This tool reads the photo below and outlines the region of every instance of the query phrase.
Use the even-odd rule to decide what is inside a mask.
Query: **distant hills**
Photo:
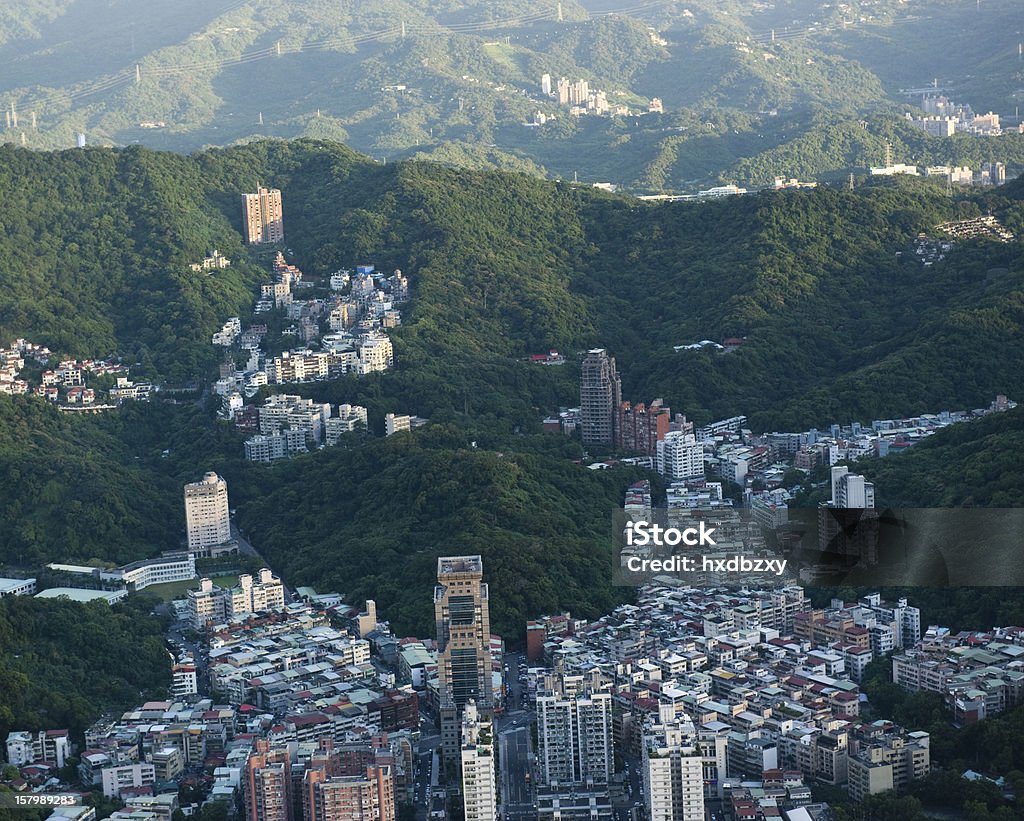
[[[221,0],[213,3],[188,0],[155,8],[142,0],[36,0],[0,12],[0,101],[19,121],[0,130],[0,139],[37,148],[72,147],[79,132],[95,145],[134,143],[180,152],[268,137],[338,139],[379,160],[420,157],[471,168],[503,168],[548,177],[616,184],[638,192],[694,190],[722,180],[759,188],[777,176],[831,178],[881,163],[886,140],[893,141],[897,159],[946,162],[977,156],[1007,162],[1013,174],[1024,169],[1021,135],[951,141],[915,139],[899,126],[899,114],[916,99],[899,91],[933,83],[961,101],[1013,117],[1024,78],[1018,56],[1017,9],[1013,0],[932,0],[832,3],[798,0],[771,3],[638,0],[631,4],[545,0],[526,9],[513,2],[385,0],[334,3],[327,0]],[[637,116],[577,118],[540,88],[542,74],[585,80]],[[973,48],[961,48],[958,38],[965,31],[986,32]],[[646,114],[652,98],[663,100],[665,114]]]
[[[10,498],[0,517],[0,561],[135,559],[180,544],[181,484],[212,468],[227,476],[240,521],[271,562],[293,580],[375,597],[407,629],[424,624],[433,557],[450,548],[481,550],[494,574],[496,625],[514,632],[528,614],[563,607],[594,615],[626,594],[609,586],[607,512],[636,474],[628,470],[595,474],[572,464],[579,446],[539,431],[543,416],[578,401],[576,352],[600,344],[618,357],[625,397],[646,402],[658,396],[699,422],[744,413],[758,431],[987,405],[996,393],[1024,397],[1024,295],[1021,288],[1024,193],[1020,183],[948,197],[943,186],[924,180],[890,179],[854,189],[768,192],[701,204],[651,204],[567,183],[418,162],[379,164],[337,144],[304,140],[259,143],[183,156],[138,148],[37,153],[7,146],[0,149],[0,193],[10,206],[0,218],[0,276],[7,297],[0,312],[0,340],[24,335],[62,355],[123,357],[135,373],[170,381],[210,380],[219,358],[208,337],[229,314],[247,316],[268,262],[241,245],[239,193],[262,181],[283,191],[287,243],[296,262],[313,278],[363,261],[407,273],[413,294],[393,337],[396,365],[390,372],[301,387],[320,401],[364,403],[374,428],[388,411],[428,416],[431,428],[348,450],[328,450],[269,468],[242,462],[240,437],[195,403],[142,405],[87,420],[60,416],[32,397],[3,399],[0,468]],[[1016,415],[965,428],[877,466],[879,486],[894,499],[934,498],[937,502],[1004,503],[1017,472],[1002,458],[999,476],[971,478],[972,492],[956,489],[979,451],[1014,442]],[[944,221],[990,212],[1019,237],[1009,244],[981,238],[960,242],[946,258],[927,267],[914,256],[914,239]],[[206,276],[186,266],[214,246],[234,259],[232,268]],[[675,349],[698,340],[747,339],[731,353]],[[522,359],[551,347],[567,354],[563,367],[534,366]],[[381,556],[401,571],[383,573]]]

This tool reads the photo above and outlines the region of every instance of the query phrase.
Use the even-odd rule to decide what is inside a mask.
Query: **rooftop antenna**
[[[261,126],[265,123],[264,122],[262,111],[259,112],[259,117],[258,121]]]
[[[854,190],[855,182],[854,173],[850,171],[848,183],[849,190]]]
[[[564,22],[562,6],[561,2],[557,2],[557,18],[558,22]]]
[[[31,125],[34,131],[37,127],[37,118],[36,113],[34,110],[31,114]]]
[[[401,38],[404,39],[406,38],[406,27],[404,19],[401,22]]]
[[[136,64],[135,71],[135,81],[138,86],[141,82],[141,71],[140,64]]]

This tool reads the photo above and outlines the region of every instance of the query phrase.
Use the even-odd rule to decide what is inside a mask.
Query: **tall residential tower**
[[[201,481],[184,485],[184,499],[189,553],[208,554],[211,548],[229,541],[231,537],[230,528],[230,514],[226,481],[213,472],[207,472]]]
[[[472,700],[483,717],[489,716],[492,709],[490,634],[487,584],[482,582],[482,556],[439,557],[434,600],[437,643],[442,745],[446,762],[458,761],[460,757],[461,718],[464,706]]]
[[[616,443],[617,416],[621,401],[621,383],[616,370],[614,357],[609,357],[605,349],[594,349],[589,351],[582,364],[580,387],[581,397],[580,411],[582,440],[584,444],[602,444],[612,446]]]
[[[643,759],[642,766],[643,790],[651,821],[705,821],[703,758],[697,743],[697,734],[689,717],[672,717],[670,706],[667,714],[662,713],[660,723],[646,727],[643,738]]]
[[[283,242],[284,238],[282,199],[280,190],[259,187],[256,193],[243,194],[245,237],[248,245]]]
[[[546,785],[557,785],[561,787],[608,784],[614,771],[611,696],[608,692],[594,691],[564,676],[553,689],[537,695],[538,754],[541,782]]]
[[[465,821],[493,821],[497,818],[496,775],[491,721],[479,717],[475,703],[470,702],[465,705],[462,719],[461,760],[463,799]]]

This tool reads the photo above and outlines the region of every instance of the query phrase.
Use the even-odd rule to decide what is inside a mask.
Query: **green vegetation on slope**
[[[154,367],[210,377],[217,356],[191,318],[218,324],[249,301],[267,263],[247,263],[239,238],[238,193],[260,182],[283,189],[288,243],[301,267],[314,278],[363,261],[409,274],[413,296],[393,337],[397,366],[386,373],[294,388],[323,401],[364,403],[377,430],[386,411],[427,415],[438,427],[396,440],[325,451],[270,468],[242,463],[240,437],[201,408],[154,403],[91,419],[64,419],[27,397],[7,401],[0,466],[15,491],[0,554],[9,563],[92,558],[134,559],[181,543],[181,484],[212,468],[228,477],[241,522],[274,565],[296,580],[374,596],[395,609],[396,624],[424,626],[434,559],[441,551],[481,549],[494,569],[496,622],[508,631],[534,613],[563,606],[593,614],[616,599],[604,576],[607,512],[630,479],[626,471],[597,476],[569,462],[579,447],[563,439],[533,439],[545,414],[578,401],[576,352],[597,344],[618,357],[627,399],[647,401],[658,396],[699,422],[744,412],[755,429],[781,429],[987,404],[995,394],[1023,395],[1019,242],[968,241],[932,268],[912,260],[912,239],[945,219],[993,211],[1016,231],[1024,221],[1020,187],[950,198],[928,181],[894,180],[858,189],[768,193],[703,204],[647,204],[577,186],[494,172],[465,172],[426,163],[375,164],[334,143],[261,142],[182,157],[139,150],[32,155],[7,148],[13,163],[34,174],[12,196],[34,199],[35,221],[13,220],[1,241],[26,273],[11,278],[10,332],[58,345],[67,326],[80,328],[66,347],[85,353],[108,343],[128,352],[155,349]],[[54,279],[32,261],[55,250],[37,245],[37,237],[87,235],[97,216],[82,204],[60,205],[58,195],[97,172],[95,164],[178,208],[178,216],[162,221],[134,194],[132,216],[116,202],[121,186],[94,187],[90,209],[116,212],[124,229],[80,242],[77,263],[84,271],[103,270],[104,248],[112,247],[111,276],[79,275],[85,296],[66,316],[36,309]],[[173,273],[208,242],[239,256],[238,280],[225,279],[219,302],[175,285]],[[673,346],[739,335],[748,341],[734,353],[675,351]],[[133,319],[153,306],[158,294],[189,309],[163,308],[170,331]],[[563,367],[531,366],[521,358],[553,347],[569,355]],[[136,264],[148,267],[165,291],[131,289]],[[393,580],[365,557],[383,555],[400,568]],[[531,594],[515,586],[515,568],[531,567]],[[558,538],[543,524],[559,514]],[[220,273],[201,279],[216,288]]]
[[[876,146],[818,147],[846,122],[887,113],[890,128],[906,99],[898,90],[942,77],[958,100],[1010,115],[1022,73],[1011,52],[1017,28],[1012,1],[990,0],[977,9],[937,0],[911,15],[901,3],[726,3],[709,0],[638,7],[633,17],[614,4],[561,2],[562,21],[552,0],[524,12],[517,4],[458,0],[441,5],[403,0],[334,3],[323,0],[205,3],[183,0],[169,9],[144,10],[142,0],[125,0],[114,8],[97,0],[36,0],[24,9],[0,12],[15,37],[0,43],[0,85],[22,114],[18,125],[0,132],[0,139],[37,148],[70,147],[80,131],[94,144],[136,144],[179,151],[269,137],[339,139],[377,157],[427,156],[466,167],[502,167],[542,175],[615,183],[637,191],[694,190],[720,177],[762,185],[776,174],[827,177],[873,161]],[[663,99],[668,115],[623,118],[576,117],[540,92],[540,77],[587,79],[614,102],[643,113],[650,97]],[[1019,171],[1004,142],[965,136],[953,150],[937,144],[929,153],[1001,159]],[[968,27],[990,32],[985,49],[960,49],[957,38]],[[540,129],[523,126],[538,110],[552,119]],[[827,112],[819,121],[806,116],[819,108]]]
[[[7,597],[0,601],[0,733],[5,737],[10,730],[69,729],[77,736],[106,710],[123,710],[138,704],[141,697],[165,695],[170,682],[170,658],[164,646],[161,621],[147,614],[147,601],[130,599],[114,608],[101,601],[83,604],[60,599],[48,600],[25,597]]]
[[[857,467],[875,483],[881,500],[887,505],[901,507],[1024,507],[1024,486],[1021,482],[1021,453],[1024,446],[1024,407],[1004,413],[997,414],[969,425],[953,426],[940,432],[895,458],[859,461]],[[949,481],[951,464],[956,481]]]
[[[253,304],[253,289],[263,274],[248,266],[236,228],[241,198],[234,196],[234,208],[220,213],[207,202],[197,164],[186,158],[131,149],[119,152],[95,150],[42,154],[0,145],[0,198],[6,204],[0,222],[0,286],[6,295],[0,310],[0,339],[30,335],[59,354],[88,358],[121,355],[130,366],[141,365],[144,373],[183,381],[203,373],[217,359],[208,338],[228,317]],[[217,247],[236,262],[232,267],[211,275],[189,271],[188,263],[201,259]]]
[[[64,416],[38,399],[0,396],[0,481],[5,489],[5,503],[0,510],[0,562],[28,568],[49,562],[103,560],[124,563],[179,547],[184,520],[177,486],[139,466],[132,448],[125,442],[103,430],[103,419]]]
[[[295,583],[339,590],[355,600],[372,596],[396,630],[429,633],[432,616],[430,593],[438,555],[482,554],[491,593],[491,622],[495,632],[520,641],[525,614],[554,612],[567,608],[582,616],[596,617],[621,601],[625,592],[611,587],[613,551],[609,512],[620,503],[623,487],[640,475],[631,471],[589,471],[573,463],[550,443],[521,440],[519,447],[490,451],[474,448],[465,433],[453,427],[431,426],[414,435],[404,434],[375,441],[356,450],[327,449],[314,457],[302,457],[246,477],[234,486],[246,500],[238,511],[253,541],[260,545],[269,561]]]

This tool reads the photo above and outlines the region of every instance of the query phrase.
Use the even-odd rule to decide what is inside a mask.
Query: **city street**
[[[536,818],[530,772],[530,737],[528,727],[516,726],[499,733],[499,757],[501,772],[501,802],[505,818],[514,821],[521,819]]]
[[[505,818],[514,821],[518,819],[537,818],[534,800],[533,747],[529,728],[535,719],[532,711],[523,708],[527,693],[524,682],[520,678],[520,672],[527,662],[523,653],[508,653],[503,660],[506,687],[506,710],[495,719],[495,728],[498,741],[499,769],[499,803]]]
[[[416,772],[414,792],[414,800],[417,821],[422,821],[427,818],[430,799],[433,789],[438,786],[441,774],[439,755],[440,735],[431,718],[421,710],[421,733],[416,756]]]

